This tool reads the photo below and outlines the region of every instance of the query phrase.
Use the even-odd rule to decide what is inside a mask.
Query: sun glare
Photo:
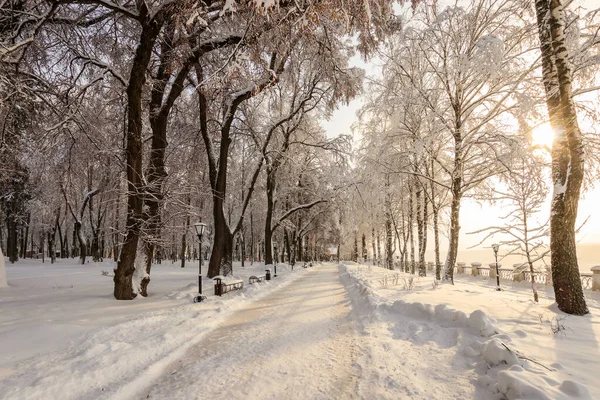
[[[548,122],[540,125],[533,129],[532,134],[533,145],[545,146],[543,147],[551,148],[554,134]]]

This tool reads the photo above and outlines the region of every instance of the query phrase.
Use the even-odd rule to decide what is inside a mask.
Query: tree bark
[[[119,194],[117,194],[115,209],[114,222],[114,232],[112,236],[113,240],[113,259],[116,263],[119,258],[119,231],[120,203],[121,203]]]
[[[410,273],[413,274],[415,273],[415,252],[414,229],[414,219],[415,221],[414,213],[415,215],[413,196],[414,189],[414,185],[411,178],[411,182],[409,185],[409,193],[408,232],[408,236],[410,248]]]
[[[381,263],[381,251],[380,238],[380,234],[379,230],[377,231],[376,240],[377,259],[377,265],[380,265]]]
[[[87,242],[85,237],[82,231],[82,225],[80,221],[76,220],[74,224],[74,235],[77,239],[79,244],[79,253],[80,263],[84,266],[87,254]]]
[[[460,204],[463,193],[462,183],[463,181],[463,142],[462,137],[461,112],[459,106],[455,106],[455,122],[456,122],[454,134],[454,163],[451,187],[451,194],[452,196],[450,214],[450,223],[449,246],[448,252],[445,264],[445,279],[449,280],[453,283],[454,267],[457,260],[460,224],[459,225]]]
[[[434,160],[432,157],[431,161],[431,165],[430,176],[431,174],[430,187],[431,199],[433,218],[434,241],[435,251],[435,268],[436,280],[441,280],[441,270],[442,266],[440,260],[439,230],[439,215],[438,217],[439,209],[436,203],[435,190],[435,169]]]
[[[253,217],[253,213],[251,210],[250,215],[250,243],[250,255],[251,261],[250,259],[250,264],[253,265],[255,258],[255,249],[254,230]]]
[[[392,270],[393,268],[392,239],[393,241],[392,232],[392,216],[391,201],[390,184],[389,175],[386,175],[385,188],[386,188],[385,197],[385,228],[386,232],[385,251],[386,260],[385,261],[385,268]]]
[[[23,237],[22,238],[22,251],[21,258],[26,258],[26,251],[28,243],[29,232],[31,217],[31,213],[27,213],[27,221],[25,227],[25,233]],[[32,242],[33,244],[33,239]]]
[[[373,226],[371,231],[372,249],[372,259],[373,265],[377,265],[377,261],[376,244],[375,229]]]
[[[425,245],[424,218],[426,214],[425,197],[423,194],[422,185],[415,176],[415,185],[416,191],[415,191],[417,224],[418,246],[418,255],[419,259],[418,264],[418,270],[419,276],[425,276],[426,272],[425,259]]]
[[[126,236],[114,274],[114,297],[118,300],[131,300],[137,296],[137,288],[134,289],[132,280],[135,269],[135,261],[141,228],[143,201],[142,169],[143,153],[142,132],[143,128],[142,117],[142,101],[143,89],[146,79],[146,72],[155,42],[163,24],[161,20],[156,18],[150,18],[146,3],[141,2],[140,19],[143,23],[140,37],[133,61],[127,91],[127,127],[126,150],[126,175],[128,184],[127,201]]]
[[[362,235],[362,244],[361,242],[362,252],[361,256],[362,258],[362,262],[365,262],[367,259],[367,252],[366,237],[364,233]]]
[[[272,221],[274,209],[274,201],[275,185],[276,181],[274,176],[276,172],[270,164],[267,168],[266,190],[267,198],[267,206],[265,220],[265,233],[264,231],[265,239],[265,264],[268,265],[273,264],[272,245]]]
[[[541,1],[536,0],[537,23],[541,46],[543,79],[546,93],[547,107],[551,125],[555,133],[552,150],[552,172],[554,191],[551,205],[550,236],[552,277],[556,301],[560,310],[569,314],[582,315],[589,313],[584,297],[577,260],[575,226],[584,171],[583,156],[583,142],[577,119],[573,98],[568,50],[565,41],[565,20],[562,0]]]
[[[9,207],[7,215],[7,254],[11,263],[14,263],[18,261],[18,236],[17,227],[18,227],[16,214],[13,208],[14,208],[12,203]]]

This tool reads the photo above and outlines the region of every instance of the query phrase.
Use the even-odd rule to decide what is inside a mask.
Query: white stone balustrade
[[[518,263],[513,265],[513,270],[507,269],[501,270],[500,279],[503,280],[511,280],[511,274],[513,282],[529,281],[534,280],[539,284],[544,284],[549,286],[553,285],[552,276],[552,270],[550,266],[540,267],[536,267],[534,274],[531,274],[527,263]],[[581,279],[583,288],[587,290],[600,291],[600,265],[591,268],[591,273],[581,273]],[[475,277],[488,275],[489,270],[489,279],[496,280],[496,263],[489,263],[487,268],[481,268],[482,263],[478,262],[471,262],[471,269],[470,274]],[[465,274],[465,268],[468,268],[466,262],[456,262],[456,275]],[[502,264],[498,262],[498,269],[501,269]],[[429,270],[429,265],[434,263],[428,262],[427,265]]]

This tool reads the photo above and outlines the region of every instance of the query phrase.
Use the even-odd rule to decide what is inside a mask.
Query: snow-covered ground
[[[213,296],[212,280],[204,278],[203,289],[209,301],[193,305],[192,300],[197,291],[197,264],[193,262],[183,269],[177,264],[165,263],[153,266],[149,297],[136,299],[130,302],[114,300],[112,276],[103,276],[102,271],[112,271],[114,264],[110,262],[79,265],[76,260],[63,261],[53,265],[36,260],[22,260],[15,264],[6,264],[9,287],[0,290],[0,399],[78,399],[109,398],[126,385],[152,376],[196,343],[237,309],[253,299],[257,299],[303,275],[307,270],[296,268],[292,274],[285,265],[278,266],[278,277],[270,281],[248,285],[247,278],[251,275],[264,275],[264,266],[259,264],[243,268],[234,265],[234,274],[246,283],[243,291],[229,293],[220,298]]]
[[[377,367],[363,378],[371,388],[380,389],[375,398],[414,398],[431,399],[454,398],[503,399],[600,399],[600,345],[600,299],[597,293],[586,292],[591,314],[583,317],[566,316],[555,308],[551,287],[541,287],[539,304],[533,303],[529,283],[503,285],[503,292],[494,291],[495,283],[484,279],[458,276],[455,285],[434,285],[432,277],[414,279],[412,285],[408,275],[375,267],[347,264],[339,267],[353,300],[355,312],[363,322],[367,356]],[[556,326],[564,327],[558,333],[552,331]]]
[[[554,309],[551,288],[540,287],[540,304],[534,304],[527,284],[510,284],[500,293],[485,279],[458,276],[456,285],[433,285],[433,278],[416,278],[411,284],[409,276],[384,269],[349,263],[340,266],[330,263],[306,269],[279,266],[277,279],[248,286],[247,277],[265,273],[262,265],[234,267],[234,274],[246,282],[243,290],[215,298],[210,280],[203,281],[207,302],[195,304],[197,264],[191,263],[184,269],[170,263],[153,266],[150,296],[123,303],[112,299],[112,277],[102,275],[102,271],[112,271],[112,262],[80,265],[74,260],[51,265],[34,259],[6,265],[9,287],[0,289],[0,399],[186,399],[203,398],[226,399],[548,399],[600,399],[600,345],[600,296],[587,291],[591,316],[569,317]],[[565,327],[559,333],[552,333],[556,326]]]

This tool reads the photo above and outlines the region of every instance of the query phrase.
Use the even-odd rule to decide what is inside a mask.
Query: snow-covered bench
[[[249,284],[251,284],[257,282],[261,282],[265,279],[265,275],[261,275],[259,276],[250,276],[249,279]]]
[[[220,275],[213,278],[215,282],[214,290],[214,294],[220,296],[224,294],[233,290],[238,290],[242,289],[244,284],[243,280],[226,280],[226,277]]]

